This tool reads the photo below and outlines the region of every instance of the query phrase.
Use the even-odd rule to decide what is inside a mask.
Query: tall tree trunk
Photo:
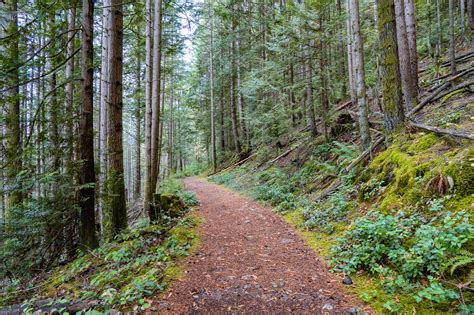
[[[449,32],[450,48],[449,52],[451,69],[451,74],[454,75],[456,74],[456,64],[455,49],[455,45],[454,24],[454,0],[449,0]]]
[[[460,6],[461,24],[461,39],[464,44],[464,42],[466,37],[465,30],[465,0],[460,0]]]
[[[474,48],[474,0],[467,0],[468,2],[467,6],[468,16],[468,23],[470,30],[471,42],[471,46],[473,46]]]
[[[66,142],[67,154],[66,171],[70,176],[74,175],[74,99],[74,86],[73,82],[74,64],[74,60],[73,56],[75,49],[75,30],[76,8],[74,3],[68,11],[68,32],[67,55],[70,58],[66,64],[65,71],[65,79],[68,81],[65,87],[66,93],[65,103],[66,113]]]
[[[343,24],[344,22],[345,21],[341,20],[340,25],[338,22],[340,29],[338,33],[338,38],[337,51],[340,56],[344,56],[344,45],[343,47],[344,39],[343,32],[344,28]],[[345,58],[340,58],[338,62],[338,74],[340,78],[344,78],[345,68]],[[345,99],[347,92],[347,88],[345,80],[341,80],[341,99]],[[342,9],[341,0],[337,0],[337,13],[338,19],[343,17]]]
[[[162,0],[155,1],[154,20],[154,29],[153,40],[154,44],[153,51],[153,69],[152,92],[152,117],[151,140],[151,159],[150,186],[146,189],[150,190],[146,194],[152,194],[157,190],[158,174],[158,159],[160,159],[159,153],[160,105],[160,99],[161,95],[160,91],[161,85],[161,63],[162,45],[161,41],[162,31]],[[150,207],[151,211],[149,215],[151,222],[160,218],[155,208]]]
[[[107,136],[108,158],[107,187],[107,203],[104,215],[104,236],[106,240],[111,240],[121,231],[127,227],[127,220],[124,177],[122,134],[122,110],[123,106],[122,91],[123,51],[123,6],[121,0],[111,0],[110,38],[109,55],[109,81],[108,120],[108,132]]]
[[[416,28],[416,22],[415,15],[414,0],[404,0],[405,10],[405,19],[407,36],[409,53],[410,62],[412,75],[411,75],[414,86],[414,96],[416,100],[418,89],[418,56],[417,51]]]
[[[79,129],[80,133],[80,159],[83,161],[81,165],[80,177],[79,204],[81,209],[80,220],[80,237],[81,247],[90,249],[98,247],[98,240],[95,225],[95,191],[94,186],[95,182],[93,124],[93,25],[93,15],[94,5],[92,0],[82,0],[82,7],[83,16],[82,21],[82,51],[81,80],[82,84],[81,91],[81,102],[82,108],[80,125]]]
[[[239,134],[239,128],[237,114],[237,107],[236,100],[237,96],[236,89],[236,54],[235,47],[236,45],[234,37],[231,40],[231,52],[230,50],[231,58],[231,67],[230,90],[230,108],[232,128],[232,132],[234,144],[235,153],[240,154],[242,151],[241,144]],[[236,20],[235,15],[232,19],[232,36],[235,36],[236,32]]]
[[[357,96],[355,78],[354,64],[353,47],[353,43],[352,36],[353,32],[352,30],[351,13],[350,15],[351,9],[351,4],[350,0],[346,0],[346,18],[347,48],[348,70],[348,78],[351,98],[352,104],[356,104],[357,100]]]
[[[377,24],[379,36],[379,49],[380,63],[381,85],[381,90],[383,98],[384,123],[385,131],[390,133],[403,127],[404,123],[404,113],[402,97],[399,66],[397,52],[397,44],[394,5],[394,0],[377,0]]]
[[[437,41],[436,56],[438,59],[441,55],[442,51],[442,42],[441,23],[441,15],[440,0],[436,0],[437,21]]]
[[[354,42],[354,65],[356,76],[357,101],[359,112],[359,127],[363,148],[366,149],[370,146],[371,140],[368,121],[368,117],[365,82],[365,69],[363,45],[363,40],[360,28],[359,1],[357,0],[350,0],[351,16],[352,27]]]
[[[306,105],[307,113],[307,117],[310,128],[311,134],[314,136],[318,135],[314,107],[314,102],[313,83],[312,78],[313,74],[312,61],[312,57],[311,59],[309,44],[305,49],[305,59],[306,71],[305,69],[306,77],[306,99],[307,103]]]
[[[10,220],[11,210],[22,202],[21,185],[16,180],[16,176],[22,168],[22,159],[20,113],[19,74],[19,45],[17,0],[6,0],[2,5],[8,13],[5,31],[8,44],[4,54],[4,59],[6,62],[6,67],[5,84],[7,88],[5,94],[5,100],[7,105],[6,122],[6,151],[7,167],[6,171],[7,181],[10,190],[7,196],[6,206],[5,221],[8,225]]]
[[[217,165],[216,142],[216,135],[214,105],[214,77],[213,48],[214,50],[213,41],[213,35],[214,23],[213,14],[212,1],[210,0],[208,1],[209,11],[210,29],[209,40],[209,66],[210,88],[210,114],[211,136],[211,162],[212,168],[214,173],[217,172]]]
[[[157,170],[158,178],[160,173],[161,167],[161,160],[163,144],[163,131],[164,121],[160,119],[159,134],[158,156],[157,162],[158,162]],[[166,89],[165,91],[166,83],[166,72],[162,70],[161,95],[161,110],[160,108],[161,113],[163,113],[165,109],[165,97]],[[166,70],[166,55],[163,56],[162,68]]]
[[[401,78],[402,84],[405,103],[407,112],[411,110],[416,104],[416,89],[414,81],[412,77],[410,53],[409,50],[406,25],[405,20],[405,15],[404,0],[395,0],[396,28],[397,26],[397,42],[400,67]]]
[[[140,50],[137,49],[137,59],[136,80],[137,84],[135,93],[136,95],[135,121],[136,126],[135,135],[135,169],[134,174],[135,176],[133,192],[133,196],[134,200],[139,199],[141,194],[141,108],[142,104],[141,93],[141,61]],[[141,44],[140,43],[140,38],[141,37],[137,36],[137,45]]]
[[[111,4],[110,0],[104,0],[103,3],[104,7],[102,17],[102,39],[101,62],[100,85],[100,98],[99,105],[100,109],[99,134],[99,187],[100,191],[99,210],[99,219],[101,227],[101,234],[104,231],[103,226],[104,200],[107,193],[106,189],[107,171],[108,165],[107,142],[108,116],[107,105],[109,90],[109,68],[110,30]]]
[[[168,129],[168,165],[167,163],[169,175],[170,177],[173,171],[174,149],[174,113],[174,77],[173,70],[172,70],[170,78],[170,97],[169,106]]]
[[[145,116],[144,120],[145,146],[145,165],[144,188],[144,211],[146,215],[149,215],[152,198],[153,190],[151,186],[151,167],[152,163],[151,152],[151,139],[152,117],[152,106],[151,102],[152,96],[151,90],[153,69],[152,64],[152,19],[152,9],[151,0],[146,0],[145,17],[146,15],[145,54]]]
[[[244,103],[244,96],[242,92],[241,81],[242,70],[241,67],[242,60],[241,57],[241,46],[240,29],[239,25],[237,32],[236,46],[237,56],[236,62],[237,82],[237,101],[239,113],[239,123],[240,123],[242,139],[245,141],[245,145],[249,151],[250,147],[250,139],[248,135],[248,132],[245,118]]]

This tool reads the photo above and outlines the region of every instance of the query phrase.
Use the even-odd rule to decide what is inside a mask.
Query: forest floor
[[[205,222],[200,226],[201,246],[199,251],[184,262],[182,267],[184,271],[181,279],[174,282],[161,298],[156,300],[149,311],[173,314],[183,314],[256,313],[302,314],[353,313],[368,311],[367,307],[346,292],[340,276],[330,273],[323,260],[297,235],[295,231],[269,208],[220,186],[195,177],[185,179],[186,189],[195,192],[200,202],[200,214]]]

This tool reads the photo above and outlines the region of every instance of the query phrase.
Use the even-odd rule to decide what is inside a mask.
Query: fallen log
[[[345,173],[347,173],[351,171],[356,165],[362,161],[379,145],[383,142],[384,138],[384,136],[381,136],[374,141],[369,148],[364,151],[354,160],[344,169]]]
[[[449,84],[450,86],[451,81],[448,81],[442,84],[437,90],[427,97],[419,104],[415,107],[408,113],[407,117],[411,117],[420,110],[427,104],[440,98],[458,89],[467,87],[471,85],[474,85],[474,80],[468,80],[470,81],[463,82],[455,86],[446,92],[443,92],[446,88]]]
[[[415,122],[411,122],[408,124],[412,127],[436,133],[442,135],[447,135],[451,136],[465,139],[474,140],[474,134],[470,133],[447,129],[440,128],[422,124]]]

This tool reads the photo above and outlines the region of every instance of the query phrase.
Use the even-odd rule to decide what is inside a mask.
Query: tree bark
[[[140,51],[141,50],[137,49],[137,59],[136,80],[137,84],[135,93],[136,95],[135,121],[136,126],[135,135],[135,168],[134,172],[135,178],[134,183],[133,196],[134,200],[139,199],[141,194],[141,108],[142,104],[141,91],[141,60]],[[137,36],[137,46],[139,46],[141,37]]]
[[[209,41],[209,67],[210,89],[210,114],[211,136],[211,162],[212,168],[214,173],[217,172],[217,165],[216,142],[216,135],[214,107],[214,78],[213,55],[213,30],[214,26],[212,2],[211,0],[208,1],[209,11],[210,28]]]
[[[470,33],[471,39],[471,46],[473,46],[474,48],[474,0],[468,0],[467,6],[468,16],[468,24],[470,29],[471,35]]]
[[[418,56],[417,52],[416,29],[416,22],[415,15],[414,0],[404,0],[405,8],[405,18],[406,28],[408,43],[409,55],[412,75],[411,76],[414,86],[414,96],[416,100],[418,89]]]
[[[460,6],[461,24],[461,39],[463,43],[465,40],[465,0],[460,0]]]
[[[122,115],[123,101],[122,96],[123,48],[123,8],[121,0],[111,0],[110,38],[109,65],[109,80],[108,121],[108,128],[107,141],[108,155],[107,190],[107,203],[104,215],[104,235],[105,239],[110,241],[121,231],[127,227],[127,220],[124,177],[122,134]]]
[[[377,24],[379,36],[379,49],[380,63],[381,85],[381,90],[383,98],[384,123],[385,131],[390,133],[403,127],[404,123],[404,111],[402,102],[402,98],[399,65],[397,53],[397,45],[395,19],[394,4],[394,0],[377,0]]]
[[[456,64],[455,47],[454,26],[454,0],[449,0],[449,30],[450,48],[449,52],[450,60],[450,64],[451,74],[454,75],[456,74]]]
[[[108,166],[107,141],[108,119],[108,113],[107,109],[108,105],[109,85],[109,60],[110,28],[111,4],[110,0],[104,0],[103,3],[104,6],[102,18],[102,39],[101,62],[100,85],[100,98],[99,105],[100,109],[99,136],[99,187],[100,191],[99,212],[99,220],[101,227],[101,232],[103,233],[103,228],[104,200],[107,193],[106,189],[107,171]]]
[[[407,34],[407,29],[405,21],[405,11],[404,0],[394,0],[395,7],[397,34],[397,42],[401,77],[403,92],[405,103],[405,108],[407,112],[413,109],[416,104],[416,95],[415,91],[416,89],[414,81],[412,77],[411,61],[409,48]]]
[[[371,140],[368,119],[365,79],[365,67],[363,45],[363,40],[360,28],[359,1],[357,0],[350,0],[352,28],[354,41],[354,50],[355,54],[354,58],[355,64],[354,66],[356,75],[357,102],[359,111],[359,127],[363,148],[366,149],[370,146]]]
[[[152,155],[151,154],[151,140],[152,118],[152,103],[151,105],[152,93],[151,91],[153,71],[152,62],[152,9],[151,0],[146,0],[146,29],[145,48],[146,52],[145,61],[145,118],[144,120],[145,124],[144,133],[145,131],[145,160],[144,205],[144,213],[149,216],[151,201],[152,203],[152,196],[153,192],[151,176]]]
[[[74,86],[73,82],[74,64],[74,60],[73,56],[75,49],[75,30],[76,8],[74,3],[68,11],[68,35],[67,54],[70,58],[66,64],[65,71],[65,79],[68,81],[65,87],[66,93],[65,97],[66,119],[66,144],[67,151],[66,173],[73,177],[74,173],[74,118]]]
[[[308,44],[304,49],[305,53],[305,61],[304,63],[306,67],[305,71],[306,75],[306,99],[307,103],[306,106],[308,118],[308,123],[310,126],[310,131],[313,136],[317,136],[318,134],[316,123],[316,120],[314,108],[314,102],[313,83],[312,79],[313,73],[312,63],[312,59],[310,55],[310,49]]]
[[[240,154],[242,151],[241,144],[239,134],[239,128],[237,114],[237,109],[236,100],[237,96],[236,89],[236,56],[235,47],[236,45],[234,37],[231,40],[231,67],[230,90],[230,107],[232,128],[232,132],[234,144],[235,153]],[[236,32],[236,21],[235,15],[232,19],[232,36],[235,36]]]
[[[19,60],[19,45],[18,22],[18,15],[17,11],[18,7],[17,0],[8,0],[2,3],[8,14],[5,31],[5,35],[7,38],[8,45],[5,49],[5,60],[7,63],[6,67],[13,70],[7,72],[5,76],[7,89],[5,93],[5,100],[7,105],[6,122],[6,154],[7,166],[6,173],[9,192],[7,196],[6,204],[5,221],[8,225],[10,220],[11,210],[21,204],[22,201],[21,184],[17,182],[16,177],[17,173],[22,169],[22,161],[21,157],[22,153],[21,140],[20,110],[19,81],[19,72],[18,68]]]
[[[161,85],[161,63],[162,45],[161,41],[162,31],[162,0],[155,1],[154,20],[154,29],[153,40],[154,44],[153,51],[153,63],[152,98],[152,116],[151,139],[151,158],[150,187],[148,187],[148,194],[153,194],[156,190],[158,186],[158,160],[161,158],[158,156],[159,150],[160,109]],[[151,211],[149,213],[150,221],[156,221],[159,217],[159,216],[154,207],[150,207]]]
[[[80,177],[79,204],[81,210],[80,219],[80,247],[90,249],[98,247],[98,240],[95,225],[95,190],[94,186],[95,182],[93,128],[93,29],[93,15],[94,5],[92,0],[82,0],[82,10],[83,14],[82,23],[83,29],[82,34],[82,38],[81,93],[81,102],[82,108],[80,126],[80,158],[83,162],[81,165]]]
[[[350,0],[346,0],[346,18],[347,48],[348,70],[349,85],[352,104],[356,104],[357,100],[357,96],[355,79],[354,66],[353,45],[352,36],[353,32],[352,30],[351,13],[350,15],[351,9]]]

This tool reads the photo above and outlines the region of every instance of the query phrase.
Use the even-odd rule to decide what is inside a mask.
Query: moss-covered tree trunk
[[[400,74],[398,57],[394,5],[394,0],[377,0],[377,24],[379,36],[379,54],[380,62],[381,90],[383,98],[384,123],[385,131],[390,133],[404,126],[404,112],[402,98]]]
[[[16,181],[17,173],[21,171],[22,166],[21,153],[22,152],[21,143],[20,109],[19,86],[19,71],[18,67],[19,61],[19,44],[18,23],[17,0],[6,0],[2,5],[7,13],[7,21],[4,33],[8,45],[3,46],[0,51],[3,56],[2,67],[4,64],[6,74],[5,78],[6,91],[4,95],[7,107],[6,122],[6,158],[8,162],[6,172],[8,187],[8,192],[6,206],[5,221],[8,223],[11,212],[10,210],[20,204],[22,200],[21,186]]]
[[[124,179],[123,153],[122,140],[122,115],[123,101],[122,97],[123,45],[123,19],[122,4],[121,0],[112,0],[111,3],[110,37],[110,47],[109,55],[110,59],[109,80],[108,121],[108,132],[107,136],[108,156],[107,189],[107,199],[104,215],[104,235],[106,240],[110,240],[122,230],[127,227],[127,220],[125,194]]]

